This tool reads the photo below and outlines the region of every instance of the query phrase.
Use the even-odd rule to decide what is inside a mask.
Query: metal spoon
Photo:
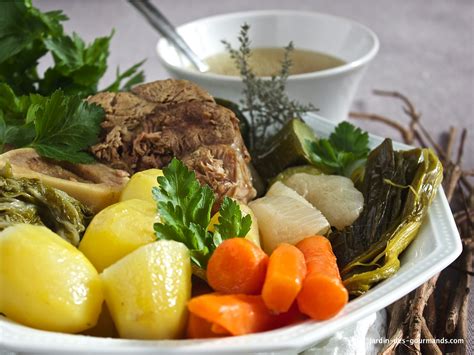
[[[152,4],[147,0],[128,0],[130,4],[136,8],[147,20],[151,25],[174,45],[176,49],[184,55],[193,65],[199,72],[205,72],[209,70],[208,65],[201,60],[191,49],[184,40],[177,32],[175,28],[167,18]]]

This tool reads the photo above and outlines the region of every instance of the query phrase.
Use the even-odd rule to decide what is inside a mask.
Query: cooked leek
[[[443,168],[437,156],[430,149],[414,149],[409,151],[393,152],[391,140],[386,140],[377,148],[370,155],[366,166],[362,188],[366,204],[363,212],[353,225],[340,232],[336,232],[332,234],[334,248],[341,268],[341,275],[349,292],[354,295],[361,295],[377,283],[393,275],[400,267],[399,256],[415,238],[430,205],[442,180]]]

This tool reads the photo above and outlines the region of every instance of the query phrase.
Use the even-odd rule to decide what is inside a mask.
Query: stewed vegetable
[[[437,156],[430,149],[416,149],[398,152],[393,150],[392,142],[387,139],[371,153],[368,159],[361,188],[366,202],[364,210],[354,224],[341,231],[333,233],[331,237],[341,270],[345,285],[352,294],[358,295],[367,291],[375,284],[393,275],[400,267],[399,256],[415,238],[438,188],[441,183],[443,168]]]

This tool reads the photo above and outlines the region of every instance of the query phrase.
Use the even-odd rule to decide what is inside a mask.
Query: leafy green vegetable
[[[109,36],[96,38],[89,46],[74,32],[71,37],[64,33],[62,22],[68,19],[61,11],[54,11],[43,13],[36,8],[32,6],[31,0],[0,1],[0,81],[8,83],[17,95],[25,95],[31,93],[38,93],[44,95],[50,95],[59,88],[69,94],[78,94],[85,96],[97,92],[99,81],[106,71],[110,42],[113,35],[113,31]],[[127,89],[130,85],[143,81],[143,72],[137,72],[138,67],[144,62],[140,62],[123,73],[118,72],[116,81],[109,86],[109,91],[123,89]],[[38,61],[49,52],[53,56],[54,65],[46,70],[42,79],[39,75],[37,69]],[[125,80],[125,86],[120,89],[120,83]]]
[[[188,170],[182,162],[174,158],[168,166],[163,169],[163,176],[158,177],[159,187],[153,187],[153,195],[157,203],[160,222],[155,224],[154,228],[159,239],[175,240],[184,244],[190,249],[192,262],[200,268],[206,268],[210,256],[215,249],[223,240],[235,237],[244,237],[250,229],[252,218],[248,215],[243,217],[238,204],[226,196],[219,211],[219,223],[215,228],[215,233],[208,231],[211,215],[211,210],[215,200],[213,191],[207,186],[202,187],[197,180],[194,172]]]
[[[102,108],[96,105],[89,104],[84,101],[78,96],[66,96],[60,91],[55,91],[51,97],[44,100],[43,104],[34,104],[34,115],[28,119],[34,122],[36,135],[30,146],[34,148],[40,155],[57,160],[64,160],[75,163],[89,163],[95,161],[86,151],[89,147],[97,142],[100,131],[100,125],[104,116],[104,112]]]
[[[48,52],[43,43],[44,35],[59,36],[62,34],[62,27],[60,21],[67,19],[60,11],[42,13],[32,6],[31,1],[24,1],[17,0],[13,1],[4,1],[0,2],[0,81],[8,82],[18,94],[36,92],[36,84],[39,79],[37,69],[38,60]]]
[[[138,71],[139,67],[146,61],[144,60],[134,65],[121,74],[119,68],[117,68],[116,73],[116,79],[111,85],[104,89],[104,91],[110,91],[114,92],[119,91],[128,91],[135,85],[140,83],[144,81],[145,77],[144,76],[143,71]],[[122,81],[126,81],[122,86]]]
[[[370,150],[368,144],[369,142],[367,133],[347,122],[341,122],[335,129],[328,139],[321,139],[314,141],[307,141],[309,147],[310,157],[314,165],[327,173],[335,173],[341,175],[348,175],[347,169],[356,161],[366,158]]]
[[[89,163],[94,162],[93,158],[87,151],[89,147],[97,142],[100,131],[100,124],[105,116],[102,107],[83,101],[80,96],[66,96],[61,90],[55,91],[50,98],[35,94],[18,98],[6,84],[0,84],[0,93],[5,93],[0,102],[0,153],[5,144],[15,148],[19,148],[27,146],[34,148],[41,155],[51,159],[68,161],[74,163]]]
[[[393,275],[400,267],[399,256],[415,238],[431,203],[441,182],[443,168],[435,154],[430,149],[416,149],[408,151],[394,152],[391,141],[387,139],[369,155],[362,184],[362,192],[364,196],[365,204],[364,210],[354,224],[341,231],[336,231],[331,234],[331,241],[341,269],[341,275],[350,294],[359,295],[367,291],[375,284]]]
[[[17,179],[12,177],[11,169],[8,165],[0,169],[0,231],[12,225],[20,223],[25,223],[46,226],[55,232],[67,241],[76,246],[79,244],[80,239],[91,219],[93,215],[91,211],[81,203],[60,190],[45,186],[38,179],[18,178]]]

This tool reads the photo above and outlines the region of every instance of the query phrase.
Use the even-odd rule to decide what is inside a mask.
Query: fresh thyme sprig
[[[222,41],[234,62],[239,70],[244,85],[243,94],[243,99],[240,101],[242,105],[242,111],[248,114],[250,127],[249,138],[249,149],[257,158],[267,145],[268,140],[273,134],[281,129],[287,121],[295,117],[301,118],[304,113],[316,110],[312,104],[304,105],[295,100],[290,99],[287,95],[286,90],[286,81],[290,73],[292,62],[290,55],[294,48],[292,41],[285,48],[284,56],[279,74],[268,78],[257,77],[250,66],[249,62],[252,52],[250,47],[251,43],[249,35],[250,27],[246,22],[241,28],[238,38],[240,44],[239,49],[235,49],[225,40]]]

